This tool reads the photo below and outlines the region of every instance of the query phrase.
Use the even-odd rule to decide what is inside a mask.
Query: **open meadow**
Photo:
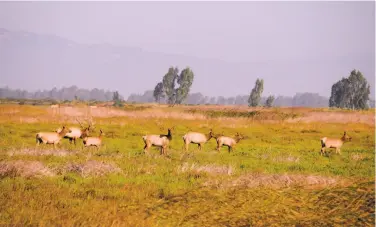
[[[375,114],[374,109],[361,111],[303,108],[258,108],[227,106],[177,106],[171,107],[153,104],[127,105],[123,108],[108,107],[89,108],[83,105],[62,106],[56,110],[48,105],[40,106],[8,104],[0,104],[0,225],[39,226],[260,226],[374,226],[375,220]],[[36,134],[42,131],[51,132],[62,126],[79,126],[76,119],[87,125],[86,119],[92,119],[94,129],[89,136],[98,136],[100,128],[104,132],[102,148],[83,147],[82,139],[78,139],[76,146],[64,138],[55,150],[53,145],[36,145]],[[245,136],[230,153],[225,146],[218,153],[214,137],[206,143],[200,151],[195,144],[189,144],[189,152],[185,151],[182,136],[189,131],[208,133],[211,128],[215,135],[222,134],[233,137],[237,132]],[[165,134],[173,125],[172,138],[166,155],[160,155],[160,148],[152,147],[148,155],[144,154],[142,136],[149,134]],[[340,154],[336,154],[334,149],[328,149],[328,156],[320,156],[321,137],[341,138],[345,130],[353,139],[342,146]]]

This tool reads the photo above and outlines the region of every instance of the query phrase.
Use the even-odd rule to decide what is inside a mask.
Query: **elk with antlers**
[[[334,148],[336,149],[336,153],[341,154],[340,151],[340,149],[345,142],[353,140],[352,139],[351,137],[347,135],[346,131],[345,131],[342,137],[339,139],[325,137],[321,138],[321,148],[320,155],[326,154],[326,148]]]
[[[235,138],[227,137],[222,135],[220,136],[216,139],[217,143],[217,151],[219,151],[222,146],[227,146],[228,148],[228,152],[231,152],[236,144],[241,140],[246,138],[238,133],[236,133]]]
[[[38,147],[40,143],[47,144],[53,144],[55,149],[56,147],[56,145],[60,143],[61,140],[64,136],[67,130],[67,129],[64,125],[60,131],[61,132],[38,132],[36,135],[36,142]]]
[[[168,147],[169,143],[172,139],[172,135],[171,132],[174,128],[173,126],[172,128],[168,128],[168,132],[167,135],[162,135],[164,134],[158,135],[146,135],[142,137],[143,140],[145,144],[144,148],[144,152],[147,153],[151,146],[161,147],[161,155],[163,154],[167,154],[166,149]]]
[[[185,145],[185,150],[188,151],[188,147],[190,143],[197,144],[200,151],[202,149],[202,145],[210,140],[213,136],[213,133],[211,128],[209,132],[207,135],[206,135],[202,133],[194,132],[189,132],[182,137]]]
[[[75,146],[76,144],[76,140],[79,138],[83,139],[88,136],[90,131],[93,127],[93,125],[92,120],[88,121],[88,127],[85,128],[81,122],[76,118],[76,120],[79,124],[81,128],[74,127],[70,127],[64,137],[69,139],[70,143],[74,142]],[[58,133],[61,131],[61,128],[60,128],[55,131]]]

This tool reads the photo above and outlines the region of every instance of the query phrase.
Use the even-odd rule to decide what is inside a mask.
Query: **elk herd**
[[[63,138],[67,138],[71,144],[77,145],[75,140],[82,139],[83,146],[88,147],[93,146],[101,148],[103,136],[105,135],[101,129],[99,136],[89,136],[90,132],[94,127],[92,121],[88,121],[88,126],[86,127],[77,119],[76,119],[80,126],[81,127],[65,127],[59,128],[53,132],[38,132],[36,135],[36,139],[37,147],[40,143],[47,144],[53,144],[55,149]],[[211,128],[207,134],[196,132],[189,132],[182,136],[182,138],[184,145],[185,151],[188,151],[189,144],[197,144],[199,150],[201,150],[203,145],[213,138],[214,138],[217,144],[216,150],[219,151],[224,146],[228,147],[228,152],[232,152],[234,148],[241,140],[249,138],[238,133],[234,137],[224,136],[224,133],[218,134],[213,133]],[[144,153],[148,154],[151,146],[160,148],[161,155],[166,155],[170,142],[172,139],[172,133],[175,127],[167,128],[167,134],[152,134],[141,136],[144,143]],[[336,138],[332,138],[324,137],[320,139],[321,143],[321,148],[320,155],[327,154],[325,149],[331,148],[335,149],[336,153],[341,154],[340,150],[343,144],[348,141],[353,140],[345,131],[342,137],[338,139]]]

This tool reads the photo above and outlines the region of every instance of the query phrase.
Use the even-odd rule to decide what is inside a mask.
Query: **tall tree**
[[[252,90],[249,97],[248,102],[249,106],[253,106],[254,107],[259,105],[261,98],[261,97],[263,90],[263,86],[264,82],[263,79],[257,79],[255,83],[255,86]]]
[[[164,89],[164,91],[167,97],[168,104],[174,104],[175,100],[176,93],[175,86],[176,79],[178,78],[178,68],[170,67],[168,71],[163,78],[162,82]]]
[[[159,82],[154,89],[153,95],[155,99],[156,102],[160,103],[161,98],[164,98],[164,90],[163,83],[161,82]]]
[[[271,95],[266,99],[265,106],[268,107],[272,107],[273,105],[273,101],[274,103],[275,97],[272,95]]]
[[[370,93],[370,86],[366,79],[360,71],[354,70],[350,73],[349,78],[343,78],[339,81],[332,85],[331,96],[329,100],[329,106],[332,107],[344,108],[355,109],[364,109],[368,108],[369,97]]]
[[[175,102],[178,104],[180,104],[186,99],[188,95],[193,82],[194,76],[194,72],[193,74],[192,70],[188,67],[183,70],[182,70],[180,74],[177,78],[177,83],[179,84],[179,88],[176,89],[176,98]]]
[[[118,92],[119,91],[115,91],[113,94],[113,98],[112,99],[114,102],[113,106],[122,107],[123,105],[121,101],[120,96]]]

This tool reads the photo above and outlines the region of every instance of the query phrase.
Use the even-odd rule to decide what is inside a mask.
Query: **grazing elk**
[[[326,148],[335,148],[336,150],[336,154],[341,154],[340,151],[340,149],[345,142],[353,140],[352,139],[351,137],[347,135],[346,130],[343,135],[340,139],[332,138],[325,137],[321,138],[321,148],[320,155],[326,154]]]
[[[56,145],[60,143],[61,140],[64,136],[67,130],[68,129],[64,126],[63,126],[59,133],[55,132],[38,132],[36,135],[36,144],[38,147],[40,143],[47,144],[53,144],[55,149],[56,147]]]
[[[102,141],[103,135],[105,135],[101,129],[100,128],[100,133],[98,137],[87,137],[87,136],[83,139],[83,143],[85,147],[94,146],[98,148],[102,145]]]
[[[227,137],[222,135],[217,137],[216,142],[217,140],[217,151],[219,151],[222,146],[227,146],[228,148],[228,152],[231,152],[236,144],[241,140],[246,138],[238,133],[236,133],[235,138]]]
[[[171,132],[174,128],[173,126],[172,128],[168,128],[168,134],[166,135],[160,134],[162,135],[146,135],[142,137],[143,140],[145,144],[144,148],[144,152],[146,153],[150,153],[148,152],[151,146],[161,147],[161,155],[163,154],[167,154],[166,149],[168,147],[169,143],[172,139],[172,135]]]
[[[194,132],[189,132],[182,137],[185,145],[185,150],[188,151],[188,147],[190,143],[197,144],[200,151],[202,149],[202,145],[210,140],[213,136],[213,133],[211,128],[209,132],[207,135],[206,135],[202,133]]]
[[[76,144],[76,140],[79,138],[83,139],[89,135],[89,133],[93,126],[93,124],[90,120],[90,122],[88,122],[88,127],[85,128],[80,121],[76,118],[76,120],[79,124],[81,128],[75,127],[69,127],[68,131],[64,136],[64,138],[68,138],[70,143],[74,142],[75,146]],[[55,131],[58,133],[61,131],[61,128],[60,128]]]

